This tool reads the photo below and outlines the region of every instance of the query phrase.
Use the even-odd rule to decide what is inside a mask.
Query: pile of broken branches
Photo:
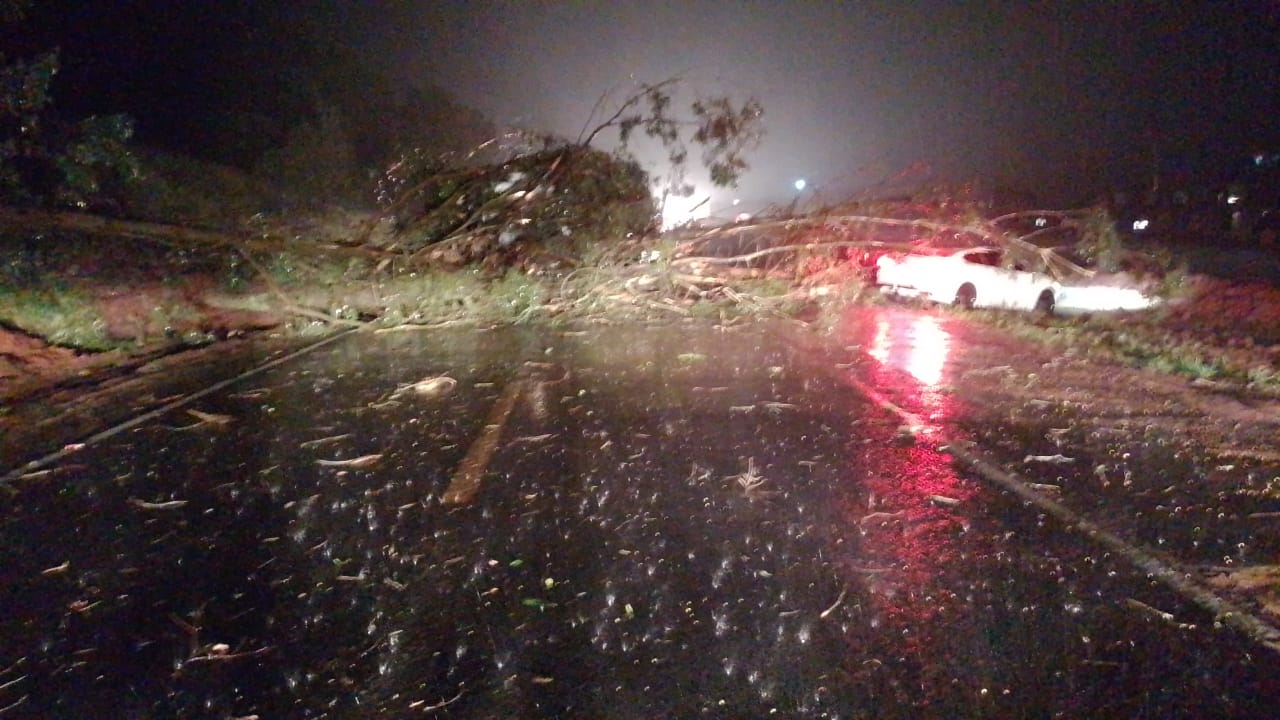
[[[366,244],[376,223],[390,221],[394,229],[390,243],[378,249],[398,252],[416,265],[457,266],[539,246],[554,252],[553,243],[626,237],[651,231],[656,213],[646,175],[635,161],[578,144],[545,142],[543,148],[527,148],[496,160],[482,161],[497,141],[490,141],[463,158],[426,159],[409,154],[387,171],[380,193],[385,208],[366,229],[362,242]]]

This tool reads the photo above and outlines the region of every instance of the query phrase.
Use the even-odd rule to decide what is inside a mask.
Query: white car
[[[1049,274],[1028,269],[1010,260],[1003,249],[992,247],[977,247],[936,255],[884,255],[877,259],[875,280],[884,293],[906,297],[918,297],[941,303],[969,308],[980,307],[1016,309],[1052,314],[1060,289],[1059,283]]]
[[[1056,303],[1057,313],[1065,315],[1082,314],[1094,312],[1139,311],[1158,305],[1162,302],[1160,298],[1143,292],[1135,287],[1109,285],[1098,282],[1083,284],[1063,284],[1059,287]]]

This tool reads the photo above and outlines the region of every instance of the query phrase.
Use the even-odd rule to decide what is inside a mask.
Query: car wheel
[[[953,304],[958,307],[965,309],[971,309],[975,306],[976,300],[976,289],[971,283],[965,283],[957,290]]]
[[[1047,289],[1040,294],[1037,300],[1035,307],[1035,311],[1039,314],[1047,316],[1053,315],[1055,308],[1055,300],[1053,292]]]

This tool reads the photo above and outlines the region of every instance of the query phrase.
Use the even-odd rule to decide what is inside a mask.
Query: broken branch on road
[[[357,468],[356,469],[372,467],[383,457],[383,453],[377,453],[360,456],[355,458],[337,460],[321,459],[316,459],[316,464],[327,467]]]
[[[177,500],[158,502],[152,502],[146,501],[136,498],[131,498],[127,501],[133,506],[143,510],[150,510],[159,511],[180,509],[186,506],[190,502],[185,500]]]

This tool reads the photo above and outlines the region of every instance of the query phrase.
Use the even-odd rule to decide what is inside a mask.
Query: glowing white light
[[[941,382],[946,361],[949,354],[950,336],[941,326],[936,318],[926,316],[916,319],[910,331],[910,337],[912,342],[910,354],[907,359],[906,370],[923,384],[930,388],[938,386]]]
[[[1160,303],[1159,297],[1147,297],[1137,288],[1100,286],[1069,286],[1061,289],[1057,301],[1057,307],[1064,311],[1098,311],[1121,310],[1131,311],[1145,309]]]
[[[1226,201],[1228,205],[1234,205],[1240,203],[1242,197],[1234,193],[1227,196]]]
[[[706,196],[695,193],[687,197],[668,195],[665,199],[662,210],[662,226],[664,230],[687,224],[708,217],[710,206]]]
[[[1146,230],[1149,226],[1150,220],[1144,218],[1133,221],[1132,226],[1134,231],[1138,232]]]
[[[800,178],[794,181],[794,186],[797,191],[802,191],[807,187],[807,182],[804,178]]]
[[[877,320],[875,336],[867,353],[883,364],[895,366],[913,376],[928,389],[933,389],[940,385],[949,353],[951,336],[941,325],[936,318],[925,316],[913,319],[909,323],[897,322],[891,327],[889,321],[883,318]]]
[[[1047,226],[1048,222],[1047,218],[1041,217],[1037,217],[1035,221],[1035,227],[1039,228],[1043,228]]]

